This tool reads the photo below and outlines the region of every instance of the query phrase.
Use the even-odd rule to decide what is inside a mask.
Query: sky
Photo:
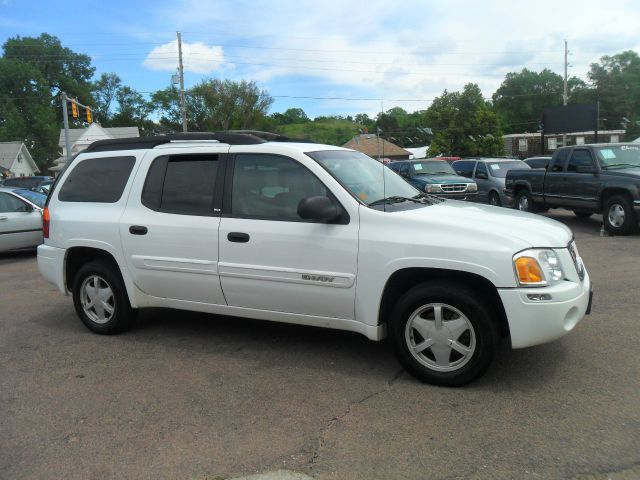
[[[270,112],[282,112],[291,107],[301,107],[311,118],[322,115],[352,115],[363,112],[373,116],[398,105],[408,111],[423,110],[445,90],[461,90],[466,83],[477,83],[488,99],[499,86],[506,73],[526,68],[538,71],[547,68],[562,75],[565,38],[569,46],[569,75],[585,79],[590,64],[601,57],[630,49],[640,52],[640,10],[636,1],[616,0],[608,1],[574,0],[525,2],[520,0],[448,1],[416,0],[319,1],[207,0],[100,1],[0,0],[0,43],[13,36],[35,36],[45,32],[59,37],[65,47],[91,56],[98,75],[105,72],[116,72],[126,85],[146,94],[169,86],[177,65],[177,30],[182,33],[186,88],[208,78],[254,81],[275,99]]]

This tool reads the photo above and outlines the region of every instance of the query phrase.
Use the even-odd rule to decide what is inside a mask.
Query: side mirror
[[[297,213],[302,219],[309,220],[313,220],[329,222],[338,219],[342,213],[340,207],[333,202],[328,196],[313,196],[302,199],[298,205]]]
[[[592,165],[578,165],[576,168],[576,173],[598,173]]]

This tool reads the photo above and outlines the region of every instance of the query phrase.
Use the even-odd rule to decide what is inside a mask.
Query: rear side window
[[[217,155],[205,154],[207,155],[179,155],[155,158],[148,173],[142,195],[142,204],[153,210],[181,214],[207,216],[213,214],[214,195],[219,163]]]
[[[552,171],[555,172],[560,172],[564,171],[564,168],[567,162],[569,156],[570,150],[569,148],[564,148],[558,150],[553,160]]]
[[[135,163],[135,157],[129,156],[127,157],[108,157],[83,160],[77,163],[64,182],[58,196],[59,200],[63,202],[81,202],[114,203],[120,199]]]
[[[588,150],[575,149],[572,154],[567,167],[567,172],[577,172],[577,167],[582,166],[589,167],[593,167],[593,160],[591,154]]]

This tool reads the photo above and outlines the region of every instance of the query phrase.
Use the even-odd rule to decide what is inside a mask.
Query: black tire
[[[412,288],[400,298],[394,307],[389,324],[389,337],[399,361],[407,371],[419,379],[431,384],[452,387],[459,387],[467,384],[480,377],[490,366],[499,341],[499,328],[486,305],[474,291],[464,285],[444,282],[426,282]],[[455,318],[456,312],[450,311],[449,306],[461,313],[470,327],[456,339],[456,343],[469,348],[470,353],[465,357],[449,346],[447,338],[451,339],[452,322],[460,321],[461,317]],[[427,339],[418,332],[412,320],[416,317],[423,319],[429,316],[432,311],[434,318],[433,326],[427,331],[434,336]],[[434,340],[438,343],[433,344],[447,356],[443,367],[431,366],[427,363],[438,363],[437,351],[430,346],[425,348],[422,353],[413,353],[413,347],[419,347],[420,342]],[[435,309],[429,310],[433,304],[441,305],[442,317],[448,336],[441,325],[438,334]],[[425,307],[427,309],[420,315],[414,315]],[[451,314],[449,319],[444,319],[447,311]],[[449,368],[449,372],[438,369]]]
[[[635,213],[631,199],[625,195],[613,195],[605,199],[603,207],[603,220],[605,229],[610,233],[616,235],[628,235],[637,231],[638,227],[638,219]],[[624,215],[621,223],[615,221],[621,219],[620,214]]]
[[[121,275],[111,263],[103,260],[97,260],[88,263],[80,268],[74,279],[72,291],[74,306],[77,314],[86,327],[95,333],[108,335],[119,333],[129,328],[135,317],[136,311],[131,307]],[[86,312],[82,302],[96,303],[89,298],[88,294],[83,296],[82,291],[86,281],[89,287],[94,289],[94,295],[97,295],[97,290],[104,292],[107,286],[113,294],[105,300],[100,302],[104,317],[103,321],[99,321],[98,307],[89,307]],[[106,309],[110,307],[112,310],[111,314]],[[106,303],[109,307],[105,308]]]
[[[502,206],[502,202],[498,193],[494,192],[490,192],[488,200],[489,200],[489,204],[493,205],[494,206]]]
[[[579,211],[575,211],[575,210],[573,211],[576,216],[577,217],[581,219],[585,219],[589,218],[594,214],[590,212]]]
[[[528,190],[524,189],[517,192],[515,199],[514,208],[526,212],[537,213],[538,209],[534,205],[532,197]]]

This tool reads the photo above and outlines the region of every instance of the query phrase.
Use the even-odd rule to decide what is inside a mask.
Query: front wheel
[[[502,206],[502,202],[498,193],[496,192],[491,192],[489,195],[489,204],[495,206]]]
[[[626,195],[613,195],[605,200],[603,211],[603,220],[605,229],[611,234],[620,235],[627,235],[635,232],[638,227],[638,221],[631,201]]]
[[[515,208],[521,211],[528,212],[536,212],[534,205],[533,200],[530,193],[526,190],[521,190],[516,194],[515,204]]]
[[[481,376],[487,369],[492,361],[499,337],[497,325],[475,292],[462,285],[439,282],[427,282],[414,287],[401,297],[394,308],[389,329],[389,335],[399,361],[408,371],[421,380],[436,385],[458,387],[467,384]]]

